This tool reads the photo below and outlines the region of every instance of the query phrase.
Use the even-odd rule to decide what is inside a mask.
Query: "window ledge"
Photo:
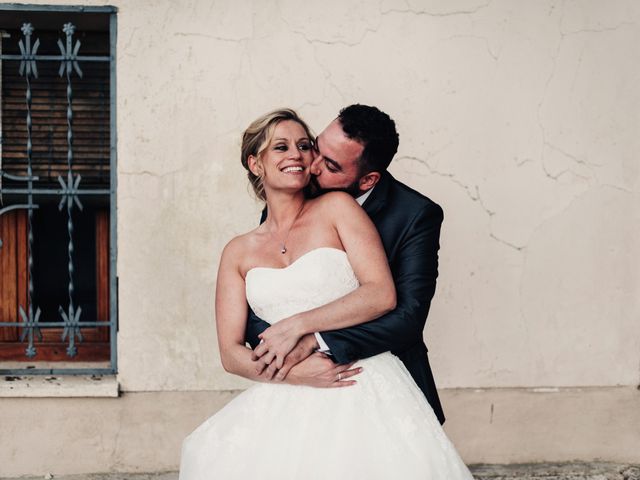
[[[13,397],[35,398],[58,397],[119,397],[119,386],[115,375],[91,376],[57,375],[44,375],[42,376],[8,376],[0,377],[0,398]]]

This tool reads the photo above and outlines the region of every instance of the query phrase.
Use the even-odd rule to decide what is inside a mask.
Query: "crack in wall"
[[[319,44],[331,46],[336,45],[341,45],[349,47],[353,47],[359,45],[363,42],[367,35],[377,33],[381,25],[380,19],[375,27],[366,27],[360,36],[357,40],[351,41],[341,39],[331,40],[310,37],[304,30],[297,29],[288,22],[282,12],[279,4],[280,17],[282,20],[292,32],[304,38],[305,41],[310,44]],[[480,5],[475,8],[466,10],[454,10],[447,12],[433,12],[426,10],[413,9],[408,4],[406,9],[379,9],[380,16],[384,16],[395,13],[400,14],[409,14],[418,16],[445,17],[461,15],[472,15],[490,6],[493,0],[490,0],[485,3]],[[474,38],[481,39],[485,41],[487,51],[494,60],[498,61],[498,55],[493,52],[490,46],[488,39],[484,37],[469,35],[468,38]]]
[[[113,442],[112,443],[113,446],[111,454],[111,461],[110,463],[117,472],[123,465],[122,459],[119,451],[122,434],[122,432],[124,425],[123,421],[124,419],[124,409],[120,408],[118,411],[116,425],[116,430]]]
[[[342,100],[342,103],[347,103],[346,97],[335,82],[333,80],[332,73],[330,69],[319,59],[318,54],[318,49],[316,44],[311,44],[313,51],[313,57],[316,64],[320,69],[323,73],[324,79],[327,85],[335,91],[339,95]],[[310,103],[304,103],[316,106],[320,106],[326,100],[327,96],[327,92],[326,88],[323,88],[323,96],[321,102],[317,105]]]
[[[566,37],[586,33],[603,33],[615,31],[628,26],[637,26],[632,22],[622,22],[617,25],[611,27],[595,28],[587,28],[571,31],[564,31],[562,27],[565,17],[565,9],[566,1],[561,2],[561,11],[558,23],[558,31],[560,36],[558,42],[555,52],[552,56],[552,64],[551,71],[544,86],[542,95],[537,107],[537,118],[538,124],[542,137],[542,146],[540,154],[540,162],[545,176],[552,180],[556,181],[562,176],[568,173],[587,181],[592,180],[597,180],[597,176],[591,167],[601,167],[604,165],[597,163],[588,161],[568,152],[550,141],[547,137],[547,131],[544,125],[541,111],[546,101],[550,85],[555,77],[560,53]],[[576,164],[587,168],[591,174],[591,178],[580,174],[569,168],[564,169],[555,174],[551,173],[547,168],[545,164],[545,146],[552,150],[561,154]],[[572,90],[575,85],[577,79],[578,71],[581,67],[586,46],[583,46],[580,54],[578,60],[572,83]]]
[[[516,157],[513,158],[514,162],[518,168],[528,163],[534,162],[534,160],[530,158],[525,158],[521,160]]]
[[[597,163],[593,162],[589,162],[586,160],[581,159],[574,155],[555,145],[548,141],[544,141],[544,145],[568,158],[577,164],[582,165],[586,167],[601,167],[604,165]]]
[[[415,161],[426,167],[430,174],[436,175],[447,179],[464,190],[468,197],[475,203],[479,205],[489,218],[489,237],[505,246],[517,251],[521,252],[525,250],[527,245],[517,245],[495,235],[492,230],[491,222],[493,217],[497,212],[490,209],[485,205],[480,194],[480,189],[478,185],[471,187],[455,177],[455,174],[442,172],[431,166],[427,160],[413,156],[404,156],[396,158],[395,162],[401,162],[405,160]],[[431,155],[436,155],[448,148],[449,144]],[[413,171],[412,173],[422,176],[425,176],[419,172]]]
[[[231,87],[235,101],[234,104],[236,107],[236,120],[239,121],[241,100],[243,97],[240,93],[239,89],[240,81],[244,78],[243,71],[244,61],[248,66],[249,71],[253,73],[253,66],[251,54],[251,48],[250,44],[255,38],[253,35],[252,37],[242,41],[241,43],[242,47],[242,51],[239,62],[238,68],[232,78],[234,79]],[[234,132],[237,135],[235,128],[231,128],[228,133]],[[252,34],[254,34],[256,30],[252,27]],[[253,26],[253,16],[252,18],[252,24]]]
[[[611,188],[624,193],[631,194],[636,194],[640,192],[632,190],[626,188],[611,184],[600,183],[599,186]]]
[[[554,181],[556,181],[563,175],[569,172],[569,169],[566,169],[562,170],[556,174],[555,175],[548,171],[547,169],[543,161],[543,163],[541,163],[542,170],[546,177]]]
[[[589,181],[591,179],[579,174],[569,168],[562,170],[554,175],[546,168],[545,161],[545,146],[557,152],[577,164],[588,168],[594,179],[598,179],[590,167],[601,167],[601,164],[591,162],[581,159],[549,141],[542,117],[541,111],[546,101],[548,93],[549,87],[555,76],[560,52],[565,39],[568,34],[562,31],[562,25],[564,21],[565,13],[565,0],[561,5],[561,10],[560,17],[558,21],[558,31],[560,36],[558,42],[555,52],[552,56],[552,64],[551,71],[545,83],[542,95],[537,107],[537,119],[542,138],[542,146],[540,154],[540,160],[543,172],[550,179],[556,181],[564,174],[569,173]],[[582,61],[583,48],[579,60],[577,68],[579,69]],[[610,29],[603,29],[599,31],[609,31],[622,27],[620,26]],[[577,30],[575,33],[581,32]]]
[[[490,231],[489,236],[493,239],[498,242],[519,252],[525,250],[527,245],[520,245],[520,246],[507,241],[498,237]]]
[[[187,167],[162,173],[159,173],[148,170],[132,171],[121,171],[123,170],[118,171],[118,175],[137,176],[141,176],[145,175],[150,176],[157,178],[160,178],[168,176],[174,175],[183,171],[187,169],[185,168]]]
[[[452,36],[446,37],[442,40],[448,40],[460,38],[464,38],[480,40],[484,42],[486,50],[493,60],[497,62],[499,59],[499,54],[493,52],[488,38],[483,36],[475,35],[454,35]]]
[[[381,20],[378,20],[376,27],[366,27],[358,39],[354,41],[342,40],[343,39],[330,40],[326,40],[318,38],[312,38],[303,30],[299,29],[292,25],[286,18],[286,16],[282,10],[280,4],[278,3],[279,18],[283,21],[289,30],[295,34],[302,37],[308,44],[313,45],[318,44],[330,46],[340,45],[350,47],[358,46],[362,43],[368,34],[377,32],[381,25]]]
[[[557,64],[557,58],[560,52],[564,37],[561,34],[555,52],[552,56],[552,66],[551,71],[544,86],[542,96],[537,107],[536,116],[541,134],[542,138],[542,147],[540,153],[540,162],[545,175],[553,180],[557,180],[558,176],[565,172],[563,172],[555,177],[549,174],[544,164],[545,156],[544,147],[548,142],[546,135],[546,131],[541,118],[541,111],[546,99],[549,86],[555,75]],[[560,18],[558,22],[558,31],[561,31],[562,24],[564,17],[564,13],[565,1],[563,1],[561,5],[561,11]]]
[[[582,65],[584,55],[587,46],[585,41],[582,47],[578,60],[571,86],[571,88],[572,92],[575,88],[578,78],[578,72],[579,72]]]
[[[181,37],[191,37],[212,39],[217,41],[235,43],[241,43],[245,41],[254,38],[251,36],[247,37],[233,38],[218,36],[210,34],[198,32],[175,32],[172,36]]]
[[[480,195],[479,185],[475,185],[471,187],[463,182],[456,178],[455,174],[439,171],[430,165],[427,160],[413,156],[403,156],[396,159],[395,162],[400,162],[403,160],[410,160],[415,161],[423,165],[428,169],[429,173],[448,179],[463,189],[469,198],[474,202],[478,203],[489,217],[492,217],[496,212],[491,210],[487,207],[485,205]],[[450,144],[449,144],[431,156],[436,155],[445,150]],[[421,175],[418,171],[413,173]]]
[[[633,22],[622,22],[617,25],[610,27],[605,27],[598,29],[594,28],[590,28],[580,29],[572,31],[564,31],[560,30],[561,35],[565,36],[576,35],[584,33],[604,33],[616,31],[622,28],[629,26],[637,26],[637,24]]]
[[[369,33],[376,33],[381,23],[379,21],[375,28],[368,27],[364,30],[360,38],[355,41],[351,42],[344,40],[335,40],[333,41],[314,38],[309,37],[305,31],[297,29],[286,19],[286,15],[283,12],[279,3],[277,6],[279,14],[281,20],[291,32],[303,39],[313,50],[313,57],[316,64],[323,73],[326,84],[336,92],[342,100],[343,104],[347,102],[346,97],[339,87],[333,80],[331,71],[318,57],[317,45],[328,46],[333,46],[340,45],[348,47],[355,47],[362,43]],[[302,105],[320,106],[327,97],[326,89],[325,88],[321,101],[317,103],[311,102],[304,102]]]
[[[366,27],[362,34],[358,39],[354,41],[340,40],[325,40],[317,38],[310,38],[305,32],[297,30],[293,28],[283,19],[291,29],[294,33],[304,38],[305,41],[310,44],[320,44],[330,46],[340,45],[350,47],[354,47],[360,45],[364,40],[368,34],[372,33],[376,33],[379,26],[375,28]]]
[[[394,13],[420,15],[435,17],[445,17],[461,15],[472,15],[490,6],[493,0],[490,0],[485,3],[480,5],[475,8],[464,10],[454,10],[446,12],[436,12],[425,10],[427,9],[421,10],[412,8],[407,4],[407,9],[400,9],[394,8],[383,10],[381,8],[380,13],[383,15]]]
[[[128,51],[131,46],[133,45],[134,39],[138,32],[139,27],[133,27],[131,30],[128,40],[123,44],[122,51],[124,52]]]

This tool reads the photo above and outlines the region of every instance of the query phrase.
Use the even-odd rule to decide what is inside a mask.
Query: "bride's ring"
[[[341,373],[338,373],[337,378],[338,381],[341,381]]]

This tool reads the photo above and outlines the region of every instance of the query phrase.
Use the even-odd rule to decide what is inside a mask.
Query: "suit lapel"
[[[391,184],[393,178],[389,173],[385,171],[376,185],[372,193],[362,206],[369,216],[373,217],[385,206]]]

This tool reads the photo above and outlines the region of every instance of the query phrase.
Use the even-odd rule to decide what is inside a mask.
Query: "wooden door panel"
[[[0,234],[3,244],[0,248],[0,322],[22,322],[19,312],[20,304],[27,310],[28,276],[28,213],[22,209],[3,214],[0,218]],[[110,359],[110,328],[107,326],[82,328],[83,342],[76,341],[77,354],[74,358],[67,357],[66,350],[68,343],[61,340],[63,328],[41,328],[42,342],[36,337],[33,341],[37,351],[36,357],[30,358],[24,354],[28,343],[19,341],[21,327],[0,327],[0,360],[10,361],[101,361]],[[92,320],[109,322],[109,213],[107,208],[96,212],[95,226],[96,230],[96,284],[97,318]]]

